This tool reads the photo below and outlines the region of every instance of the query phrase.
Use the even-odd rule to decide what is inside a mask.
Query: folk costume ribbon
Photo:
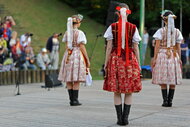
[[[73,37],[73,21],[72,17],[69,17],[67,21],[67,40],[68,54],[66,61],[66,63],[68,63],[70,59],[70,57],[72,53],[73,45],[72,47]]]
[[[175,15],[171,15],[171,13],[168,17],[167,32],[167,47],[175,46],[176,42],[176,35],[175,28],[174,19]]]
[[[73,39],[73,21],[72,17],[69,17],[67,21],[67,46],[69,50],[72,50],[73,49],[72,45]]]
[[[128,37],[128,32],[126,32],[126,25],[127,19],[126,14],[131,14],[131,11],[129,9],[118,7],[116,7],[116,11],[117,9],[120,13],[118,23],[118,40],[117,55],[120,56],[121,56],[121,51],[122,49],[126,49],[126,66],[130,65],[129,64],[129,52]]]

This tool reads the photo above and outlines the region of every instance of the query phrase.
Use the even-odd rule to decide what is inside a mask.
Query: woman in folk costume
[[[65,33],[62,41],[67,43],[65,44],[67,44],[65,53],[64,54],[60,70],[58,78],[58,80],[65,82],[66,82],[69,95],[70,103],[71,106],[78,106],[82,104],[80,102],[79,104],[78,98],[79,86],[80,82],[85,82],[86,80],[86,71],[90,66],[90,64],[88,56],[86,50],[85,45],[87,42],[85,34],[80,30],[78,28],[80,27],[83,16],[81,15],[73,15],[73,16],[68,18],[67,27],[67,29],[66,33]]]
[[[116,14],[118,14],[119,18],[118,22],[111,24],[108,28],[104,35],[104,36],[107,40],[107,46],[105,64],[105,78],[104,85],[103,89],[110,92],[114,92],[114,102],[116,110],[117,116],[117,124],[120,125],[127,125],[128,123],[128,116],[129,114],[132,101],[132,93],[137,92],[139,92],[142,88],[142,86],[140,76],[140,72],[141,70],[139,64],[139,50],[138,45],[141,38],[137,29],[135,25],[127,21],[127,17],[131,12],[129,9],[128,5],[122,3],[117,7],[116,8]],[[125,96],[123,110],[122,107],[122,100],[121,96],[122,92]]]
[[[176,17],[173,13],[172,11],[166,10],[162,13],[161,17],[164,21],[165,25],[165,27],[158,29],[156,33],[152,36],[154,37],[156,41],[154,53],[154,58],[152,61],[152,68],[153,66],[152,75],[153,75],[152,79],[152,83],[155,84],[159,84],[161,87],[163,102],[162,106],[165,107],[171,107],[175,89],[175,86],[181,84],[182,80],[181,61],[180,57],[181,53],[180,44],[183,39],[181,32],[177,29],[175,28],[174,24],[174,20]],[[167,89],[167,85],[169,85],[169,92]]]

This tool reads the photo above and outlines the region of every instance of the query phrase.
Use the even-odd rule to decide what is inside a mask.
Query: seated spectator
[[[0,46],[0,65],[3,65],[5,60],[6,60],[6,54],[5,50],[3,46]]]
[[[30,33],[26,33],[22,35],[21,34],[20,42],[21,46],[25,48],[25,47],[30,46],[31,42],[31,37],[34,35]]]
[[[3,38],[4,37],[0,35],[0,46],[3,46],[6,50],[7,48],[7,41]]]
[[[13,70],[15,69],[14,66],[12,58],[10,58],[7,56],[7,52],[5,50],[1,45],[0,47],[0,72],[3,72]]]
[[[34,66],[35,61],[35,57],[33,51],[34,50],[30,47],[26,47],[25,50],[25,52],[22,52],[20,57],[19,58],[20,69],[24,69],[25,70],[30,69],[35,70],[36,68],[35,64]]]
[[[16,24],[12,16],[5,16],[4,20],[5,18],[5,23],[6,23],[8,28],[11,29],[13,28],[11,27],[16,25]]]
[[[4,39],[5,39],[8,43],[11,38],[11,30],[6,26],[8,25],[4,23],[2,29],[1,27],[1,32],[4,34],[2,35]]]
[[[17,34],[17,32],[15,31],[13,31],[11,37],[9,44],[10,48],[11,47],[16,44]]]
[[[14,61],[14,62],[18,60],[21,55],[22,52],[24,52],[24,50],[20,44],[20,40],[21,39],[17,38],[15,44],[11,46],[11,49],[12,57]]]
[[[41,52],[37,55],[37,64],[42,70],[46,70],[47,68],[50,69],[51,69],[51,65],[49,57],[47,53],[47,49],[46,48],[42,48]]]
[[[184,44],[184,39],[181,44],[181,58],[183,67],[185,64],[186,66],[187,61],[187,58],[186,53],[188,50],[188,46],[185,42]]]

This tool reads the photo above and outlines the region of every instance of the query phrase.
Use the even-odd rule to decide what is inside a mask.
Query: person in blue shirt
[[[189,35],[186,39],[185,42],[188,46],[188,47],[187,56],[186,54],[187,58],[187,64],[189,64],[190,62],[190,32]]]
[[[184,43],[184,39],[181,44],[181,58],[183,67],[185,64],[186,66],[187,61],[187,57],[188,45],[187,43]]]

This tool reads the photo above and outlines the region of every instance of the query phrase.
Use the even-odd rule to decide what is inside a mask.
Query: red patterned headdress
[[[126,13],[129,14],[131,14],[131,10],[127,9],[126,8]],[[116,9],[117,11],[121,11],[119,10],[123,7],[117,6]]]

